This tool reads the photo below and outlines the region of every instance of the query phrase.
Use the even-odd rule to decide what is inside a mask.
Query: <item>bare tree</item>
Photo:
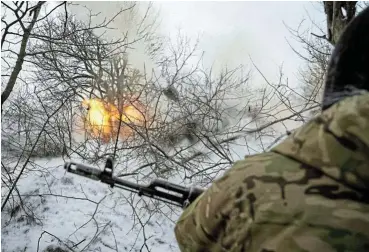
[[[341,1],[335,2],[323,2],[319,3],[326,16],[326,25],[327,29],[322,28],[322,24],[316,22],[309,17],[308,22],[312,24],[312,28],[304,29],[305,20],[302,21],[296,29],[289,28],[290,33],[299,44],[302,44],[305,49],[303,53],[298,52],[291,46],[295,53],[299,56],[306,62],[306,66],[300,70],[300,77],[303,85],[300,102],[313,105],[320,105],[322,98],[322,93],[326,70],[333,47],[339,38],[346,26],[354,17],[361,8],[362,7],[357,8],[358,5],[356,1],[349,2]],[[321,108],[316,109],[311,111],[311,115],[317,113]]]
[[[29,202],[19,193],[18,186],[21,177],[28,173],[40,172],[45,175],[46,167],[34,167],[33,158],[40,157],[70,155],[70,151],[73,147],[73,135],[75,128],[73,121],[81,101],[79,91],[91,86],[92,81],[96,76],[78,74],[84,62],[75,51],[76,47],[86,53],[83,59],[95,53],[89,49],[96,40],[87,40],[93,36],[97,38],[102,37],[93,35],[97,30],[109,29],[109,24],[118,16],[136,6],[134,4],[120,10],[110,19],[95,25],[80,22],[68,11],[66,2],[58,3],[50,10],[50,6],[43,1],[33,5],[28,2],[15,2],[13,3],[1,3],[4,8],[2,19],[4,25],[2,40],[2,84],[4,84],[2,98],[2,210],[10,213],[10,219],[21,212],[33,219],[38,220]],[[141,37],[127,43],[127,37],[103,42],[96,46],[105,48],[109,45],[113,51],[102,51],[99,56],[106,56],[110,59],[117,54],[116,50],[123,49],[140,39],[148,39],[142,31]],[[63,67],[66,61],[69,68]],[[95,15],[90,12],[90,18]]]
[[[10,79],[5,89],[2,110],[3,119],[2,136],[2,183],[2,210],[9,212],[10,219],[4,222],[6,224],[19,215],[26,214],[27,218],[32,223],[42,224],[34,210],[35,205],[28,200],[28,196],[22,195],[17,188],[20,178],[27,173],[40,172],[44,177],[48,167],[41,167],[33,163],[33,158],[39,157],[77,154],[79,148],[86,148],[86,143],[75,146],[73,135],[77,129],[72,120],[81,115],[80,110],[82,98],[94,96],[119,107],[121,95],[125,92],[136,93],[135,86],[143,76],[135,69],[127,66],[126,50],[135,43],[140,40],[150,41],[153,36],[145,32],[146,26],[141,24],[137,37],[131,40],[127,37],[109,41],[103,38],[103,34],[94,32],[98,29],[107,29],[110,22],[118,15],[135,7],[135,3],[127,8],[119,10],[117,15],[112,18],[94,26],[78,21],[74,16],[67,12],[39,17],[31,32],[27,35],[30,39],[19,55],[10,45],[2,59],[4,64],[9,64],[7,71],[12,70],[13,65],[17,76],[16,81]],[[23,38],[23,34],[18,31],[8,31],[4,33],[2,46],[7,43],[13,43],[6,34]],[[151,44],[148,48],[148,53],[153,56],[160,46]],[[86,249],[97,241],[97,236],[105,229],[99,231],[85,247]],[[13,76],[3,71],[2,80]],[[43,192],[35,196],[43,197],[48,195]],[[62,197],[58,194],[48,194],[52,197]],[[8,23],[7,19],[3,15],[3,22]],[[126,87],[125,83],[136,83]],[[134,95],[128,97],[133,100]],[[93,219],[99,229],[98,223]],[[90,12],[90,17],[95,16]],[[10,23],[9,28],[14,24]]]
[[[1,43],[2,53],[14,54],[15,66],[9,66],[10,75],[2,73],[2,77],[8,77],[8,80],[4,90],[1,96],[1,105],[5,102],[11,94],[23,65],[26,55],[27,45],[36,24],[39,20],[39,16],[41,9],[45,2],[40,1],[32,5],[27,2],[16,2],[12,4],[3,2],[2,5],[5,9],[5,14],[2,18],[2,22],[4,25]],[[15,37],[20,40],[18,52],[14,52],[12,48],[14,43],[11,39]],[[11,21],[7,21],[7,12],[11,12]],[[51,14],[54,10],[66,4],[64,2],[51,11],[47,15]],[[2,57],[2,62],[9,64],[5,57]],[[6,48],[6,43],[9,46]],[[31,20],[28,20],[30,16]]]

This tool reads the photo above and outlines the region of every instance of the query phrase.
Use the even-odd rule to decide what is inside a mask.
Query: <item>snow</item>
[[[19,214],[14,216],[15,220],[6,225],[9,216],[5,210],[2,214],[2,251],[41,251],[51,244],[58,245],[57,237],[71,247],[77,244],[73,249],[77,251],[116,251],[115,247],[119,251],[139,251],[144,246],[143,231],[147,239],[146,244],[151,251],[178,251],[173,230],[175,221],[181,212],[178,208],[172,211],[161,203],[161,211],[165,214],[155,214],[151,216],[140,209],[144,200],[153,208],[153,201],[147,198],[140,198],[127,192],[117,189],[111,189],[105,184],[72,174],[66,174],[63,168],[64,161],[61,157],[48,160],[36,160],[37,165],[47,167],[47,173],[33,173],[22,178],[18,187],[21,194],[31,196],[25,196],[25,201],[34,206],[34,212],[40,219],[41,226],[35,223],[28,224],[26,219]],[[131,200],[136,207],[135,212],[127,201]],[[140,216],[144,229],[140,224],[136,214]],[[46,194],[42,199],[39,194]],[[40,237],[44,231],[49,232],[44,234]],[[100,202],[97,208],[96,202]]]

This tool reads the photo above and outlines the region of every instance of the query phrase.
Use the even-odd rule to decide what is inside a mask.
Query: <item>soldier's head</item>
[[[364,10],[350,22],[343,32],[335,47],[331,57],[327,72],[323,100],[323,110],[327,108],[344,97],[354,95],[363,90],[369,91],[369,7]]]

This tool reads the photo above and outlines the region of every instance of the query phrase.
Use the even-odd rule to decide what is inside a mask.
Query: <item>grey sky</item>
[[[324,15],[323,8],[316,2],[229,2],[155,2],[155,6],[160,7],[162,20],[161,27],[163,34],[174,33],[179,26],[188,35],[195,38],[198,33],[202,33],[200,49],[205,51],[205,62],[208,67],[214,62],[216,67],[226,64],[232,68],[240,64],[250,65],[249,54],[263,72],[270,78],[276,79],[279,65],[283,62],[285,72],[289,77],[290,83],[296,80],[293,73],[297,70],[298,66],[302,66],[303,62],[295,55],[286,42],[286,38],[292,40],[291,36],[282,22],[295,29],[303,18],[309,14],[311,18],[317,22],[324,21]],[[301,46],[296,44],[297,48],[301,50]]]
[[[185,35],[190,37],[194,40],[201,34],[199,49],[205,52],[204,65],[209,68],[213,63],[214,70],[219,70],[222,66],[235,67],[243,63],[246,67],[250,66],[249,54],[266,76],[271,80],[277,80],[279,67],[283,62],[285,74],[289,77],[289,81],[291,85],[297,84],[297,79],[294,74],[303,63],[294,53],[286,42],[286,38],[293,41],[283,22],[295,29],[303,18],[311,17],[314,21],[322,23],[324,28],[324,11],[318,2],[235,2],[228,1],[218,2],[167,1],[166,2],[154,2],[153,7],[160,12],[159,18],[161,22],[157,31],[163,35],[174,37],[180,27]],[[101,17],[105,16],[109,17],[121,7],[125,2],[82,2],[94,12],[101,12]],[[130,55],[130,62],[141,69],[144,62],[149,66],[153,66],[143,54],[141,45],[136,45],[136,51]],[[127,28],[127,17],[118,19],[115,23],[116,27],[122,32]],[[258,85],[262,78],[254,71],[254,78],[253,83]],[[143,11],[147,3],[140,2]],[[297,49],[301,50],[301,45],[295,43]]]

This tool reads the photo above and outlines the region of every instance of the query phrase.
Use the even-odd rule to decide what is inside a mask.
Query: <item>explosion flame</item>
[[[144,120],[144,116],[142,111],[143,106],[137,102],[135,104],[127,105],[123,106],[121,114],[118,108],[114,105],[103,101],[103,100],[95,98],[96,99],[85,99],[82,103],[83,106],[87,108],[88,111],[85,120],[86,123],[85,126],[86,131],[94,137],[100,138],[106,143],[113,139],[117,136],[119,124],[119,117],[122,122],[121,124],[121,128],[119,133],[120,137],[127,137],[133,134],[132,126],[137,125],[142,125]]]

